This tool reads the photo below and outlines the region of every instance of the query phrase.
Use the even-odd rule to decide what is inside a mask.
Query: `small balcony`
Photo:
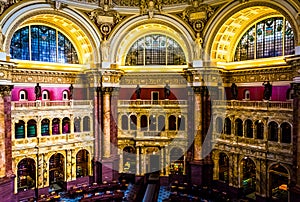
[[[64,134],[56,135],[44,136],[27,138],[15,139],[12,140],[12,144],[13,150],[19,148],[33,148],[37,146],[42,147],[52,146],[65,145],[81,142],[85,142],[86,143],[94,140],[93,134],[94,133],[90,131],[88,132],[82,132],[70,134]]]
[[[185,100],[119,100],[118,102],[118,106],[123,107],[130,107],[134,106],[141,107],[151,107],[154,105],[169,107],[187,106],[187,101]]]
[[[284,101],[286,102],[280,101],[250,101],[232,100],[216,100],[212,101],[213,108],[230,109],[254,109],[267,111],[268,110],[277,110],[292,111],[293,109],[293,102],[291,101]]]
[[[139,139],[141,138],[145,139],[150,138],[150,139],[154,138],[169,139],[180,138],[182,139],[187,138],[187,132],[185,131],[125,131],[119,130],[119,138]]]
[[[85,109],[91,108],[93,107],[93,103],[92,100],[79,100],[53,101],[43,101],[37,100],[39,101],[21,101],[11,102],[11,109],[14,110],[32,110],[41,109],[39,110],[48,109],[65,109],[87,108]]]

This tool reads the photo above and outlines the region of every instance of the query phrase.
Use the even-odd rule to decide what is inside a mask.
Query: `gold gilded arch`
[[[235,51],[236,46],[239,40],[246,31],[255,23],[265,18],[269,17],[278,16],[282,16],[280,13],[272,8],[264,6],[254,6],[243,9],[238,12],[234,14],[229,18],[223,24],[219,29],[213,41],[211,49],[211,59],[215,62],[231,62],[233,57],[234,57]]]
[[[45,25],[50,27],[56,29],[65,35],[72,43],[77,52],[79,61],[79,65],[70,64],[72,65],[66,64],[64,68],[71,70],[82,70],[86,64],[92,64],[95,59],[93,54],[94,50],[93,45],[90,39],[81,27],[75,23],[71,20],[65,17],[50,13],[45,13],[43,14],[39,14],[30,16],[20,24],[18,26],[16,29],[30,25]],[[23,61],[18,61],[20,67],[25,67],[30,68],[31,63],[27,61],[23,64]],[[7,50],[9,50],[10,44],[11,39],[14,33],[10,33],[9,38],[6,45]],[[45,68],[49,68],[49,64],[45,64]],[[39,62],[41,66],[43,69],[43,63]],[[36,66],[36,62],[33,62],[33,65]],[[55,66],[55,64],[52,65]]]
[[[126,57],[129,50],[133,44],[135,42],[140,38],[149,34],[160,34],[165,35],[173,39],[180,45],[183,50],[184,53],[187,60],[187,62],[189,57],[188,55],[189,53],[188,48],[184,39],[181,34],[169,27],[165,25],[156,23],[151,23],[147,24],[141,25],[133,29],[128,32],[120,43],[119,48],[116,55],[117,60],[117,64],[118,62],[121,69],[127,70],[132,69],[139,68],[141,67],[126,67],[125,64]],[[170,70],[171,69],[175,70],[175,67],[170,66]],[[154,69],[150,68],[146,70],[152,70]],[[169,67],[164,66],[164,68],[168,68]],[[144,66],[142,70],[145,70]]]

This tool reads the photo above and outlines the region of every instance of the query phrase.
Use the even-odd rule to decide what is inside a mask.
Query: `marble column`
[[[200,161],[202,158],[201,154],[202,146],[202,109],[203,101],[200,92],[200,87],[194,87],[194,93],[195,97],[194,106],[194,145],[194,161]]]
[[[110,89],[112,90],[111,94],[111,110],[110,127],[111,147],[111,156],[113,156],[117,157],[118,149],[118,142],[117,138],[118,134],[118,108],[119,92],[119,88],[115,87]]]
[[[110,104],[111,100],[110,101],[111,92],[111,88],[104,88],[103,103],[103,157],[106,158],[110,158],[111,154],[111,149],[110,132],[110,128],[111,130],[110,123],[111,119],[110,118],[111,108]]]
[[[102,148],[100,143],[102,142],[102,137],[100,131],[102,122],[101,121],[101,117],[102,115],[101,110],[102,94],[100,86],[95,88],[91,88],[91,96],[93,100],[93,115],[95,120],[93,121],[94,123],[94,129],[93,127],[95,140],[94,143],[94,150],[93,169],[93,182],[100,182],[102,176],[100,172],[101,172],[100,163],[102,155]],[[81,117],[80,122],[80,131],[83,131],[83,117]]]
[[[299,164],[300,160],[300,136],[299,138],[300,130],[300,80],[300,76],[294,78],[295,83],[292,83],[292,88],[294,92],[293,95],[293,134],[292,138],[293,146],[293,173],[290,175],[292,176],[290,186],[291,196],[290,200],[293,201],[297,201],[300,197],[300,168]],[[300,63],[300,57],[295,64],[299,69]]]
[[[11,131],[11,91],[13,87],[12,85],[0,85],[0,129],[1,127],[0,134],[0,151],[2,151],[1,155],[0,156],[0,178],[5,177],[9,177],[13,175],[12,164],[12,152]]]
[[[160,175],[163,175],[164,174],[163,170],[164,172],[164,155],[163,148],[161,148],[160,151]]]
[[[119,156],[119,171],[120,173],[123,172],[123,149],[120,149]]]
[[[213,170],[213,180],[219,180],[219,151],[218,153],[216,152],[213,156],[214,167]],[[230,173],[230,170],[229,171]]]
[[[69,125],[70,129],[70,133],[73,134],[74,134],[74,116],[73,113],[70,117],[70,127]],[[92,122],[92,121],[91,120],[91,122]]]
[[[165,162],[166,170],[166,175],[168,176],[170,171],[169,167],[170,169],[170,157],[169,150],[169,146],[165,146],[165,152],[166,164]]]
[[[73,173],[72,166],[72,158],[71,154],[72,156],[71,150],[66,150],[66,169],[65,167],[66,173],[66,181],[68,182],[72,180],[72,171]]]
[[[140,175],[140,147],[137,147],[136,150],[136,175]]]

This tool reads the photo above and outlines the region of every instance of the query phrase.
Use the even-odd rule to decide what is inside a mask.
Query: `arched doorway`
[[[35,187],[36,171],[36,165],[34,160],[30,158],[25,158],[18,163],[17,180],[17,186],[18,192],[29,190]]]
[[[229,159],[227,155],[223,153],[220,153],[219,160],[219,180],[224,182],[228,183],[229,179]]]
[[[285,168],[279,164],[278,164],[271,166],[269,170],[269,185],[270,195],[274,201],[283,202],[288,201],[288,189],[287,185],[289,184],[289,174],[286,168]]]
[[[131,147],[128,146],[123,149],[123,169],[124,173],[135,173],[136,171],[136,152],[135,148]]]
[[[64,157],[62,154],[58,153],[52,155],[49,161],[49,180],[50,188],[54,190],[60,190],[63,188],[64,180]]]
[[[88,171],[89,157],[89,153],[88,151],[83,149],[78,152],[76,156],[76,178],[78,178],[88,176]]]
[[[250,198],[255,198],[256,184],[256,167],[254,161],[247,157],[244,157],[241,161],[240,165],[241,179],[241,184],[245,195],[249,195]]]
[[[175,147],[171,149],[170,154],[170,173],[173,174],[178,174],[182,175],[184,172],[184,155],[182,149],[177,147]]]

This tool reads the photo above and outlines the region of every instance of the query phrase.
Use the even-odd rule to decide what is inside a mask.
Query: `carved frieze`
[[[118,6],[127,7],[139,7],[143,2],[148,3],[150,0],[118,0],[113,0],[113,4]],[[182,4],[188,4],[188,1],[184,0],[156,0],[153,2],[158,2],[163,6],[179,5]]]
[[[284,68],[280,68],[260,69],[250,70],[238,71],[234,71],[230,73],[230,78],[231,76],[230,82],[233,83],[243,83],[254,82],[275,81],[291,81],[293,80],[293,76],[294,68],[290,67],[282,67]]]
[[[74,73],[54,72],[47,71],[33,70],[18,70],[16,69],[12,71],[12,82],[17,83],[51,83],[64,84],[77,83],[81,83],[82,78],[78,74]]]
[[[0,65],[0,80],[11,80],[12,78],[11,73],[13,68],[13,64],[7,63],[3,63],[1,64]]]
[[[163,85],[167,83],[174,85],[185,85],[188,83],[187,82],[184,76],[179,74],[165,74],[167,75],[161,74],[125,74],[120,81],[120,85],[138,85],[136,84],[143,85]]]

